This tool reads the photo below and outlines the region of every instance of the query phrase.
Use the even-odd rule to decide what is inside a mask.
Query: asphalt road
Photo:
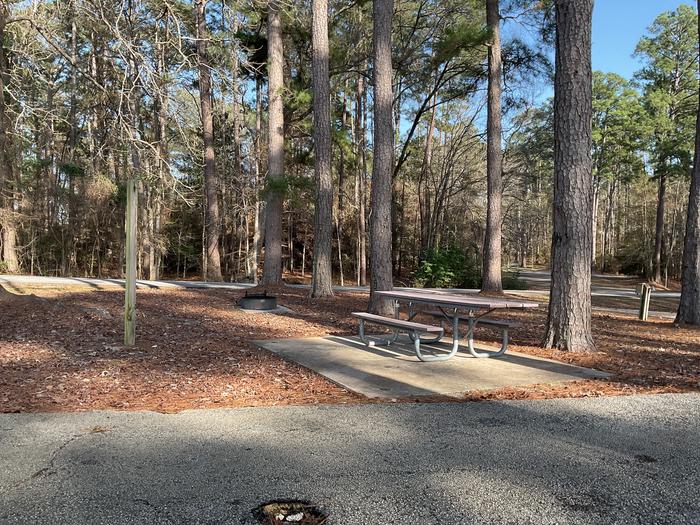
[[[118,279],[69,278],[56,277],[9,275],[0,275],[0,286],[4,285],[10,290],[17,289],[21,290],[27,286],[43,286],[56,287],[87,286],[97,289],[111,289],[124,286],[124,280]],[[623,298],[636,298],[634,278],[594,275],[591,293],[592,297]],[[137,280],[137,289],[170,289],[174,288],[243,290],[254,286],[249,283],[211,282],[201,281],[159,281]],[[514,290],[505,292],[523,296],[529,296],[540,298],[549,294],[550,274],[545,270],[527,270],[520,273],[520,278],[528,284],[530,290]],[[369,292],[369,287],[347,285],[332,287],[338,292]],[[594,311],[606,311],[636,315],[639,310],[630,308],[608,308],[594,307]],[[680,298],[680,293],[676,292],[654,291],[654,298]],[[649,312],[652,317],[675,319],[675,312],[654,311]],[[431,290],[459,293],[479,293],[478,289],[464,289],[444,288]],[[308,285],[292,285],[290,287],[309,288]],[[396,286],[396,290],[409,289]],[[611,280],[615,286],[608,285]]]
[[[4,285],[10,288],[29,286],[58,286],[62,287],[79,286],[89,286],[97,289],[104,288],[123,287],[124,280],[116,279],[74,278],[18,275],[0,275],[0,285]],[[602,276],[594,275],[592,283],[592,295],[603,297],[636,297],[634,279],[626,277]],[[243,290],[254,286],[249,283],[211,282],[203,281],[159,281],[137,280],[137,286],[141,288],[213,288]],[[548,294],[549,290],[550,275],[547,270],[523,270],[518,276],[530,286],[531,290],[514,290],[510,292],[521,295],[533,294],[539,296]],[[370,287],[346,285],[346,286],[333,286],[336,291],[347,291],[368,292]],[[667,298],[680,298],[680,292],[655,291],[653,296]],[[464,292],[477,293],[478,289],[462,289],[444,288],[438,290],[450,292]],[[293,287],[308,288],[308,285],[289,285]],[[620,283],[611,286],[610,281]],[[406,289],[396,285],[397,290]]]
[[[323,505],[335,525],[386,524],[599,524],[603,523],[700,524],[700,395],[665,395],[549,401],[296,407],[190,411],[179,414],[97,412],[65,414],[0,414],[0,523],[5,524],[254,523],[250,509],[272,498],[304,498]]]

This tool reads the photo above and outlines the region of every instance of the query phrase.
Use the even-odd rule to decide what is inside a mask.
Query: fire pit
[[[328,517],[326,513],[317,506],[307,501],[300,501],[284,500],[282,501],[275,501],[263,504],[253,510],[253,515],[264,525],[292,524],[299,525],[322,525],[326,524]]]
[[[273,310],[277,309],[277,300],[276,296],[270,295],[269,296],[266,291],[262,293],[250,293],[246,292],[245,296],[239,300],[238,304],[240,308],[247,310],[259,310],[257,311]]]

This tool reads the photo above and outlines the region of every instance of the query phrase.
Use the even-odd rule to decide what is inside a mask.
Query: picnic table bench
[[[422,290],[400,290],[395,291],[380,291],[374,292],[379,296],[394,300],[394,318],[360,312],[351,314],[360,320],[360,339],[369,346],[394,343],[401,332],[406,333],[413,342],[416,356],[422,361],[443,361],[451,358],[458,352],[460,339],[459,326],[460,321],[466,321],[468,326],[466,335],[467,349],[473,357],[482,358],[498,357],[507,351],[509,341],[508,334],[509,329],[518,326],[517,322],[499,319],[490,319],[484,316],[498,309],[522,309],[539,307],[537,303],[507,299],[471,296],[461,294],[438,292],[429,292]],[[490,326],[501,329],[502,347],[496,352],[478,352],[474,346],[474,330],[477,325]],[[421,342],[432,343],[440,341],[445,333],[445,324],[448,320],[452,325],[452,343],[450,351],[442,355],[425,355],[421,350]],[[394,333],[390,338],[371,341],[365,334],[365,323],[375,324],[392,328]],[[412,321],[420,313],[440,320],[440,326],[418,323]],[[400,319],[400,303],[407,303],[407,319]],[[430,306],[432,310],[415,310],[416,305]],[[421,339],[426,335],[432,335],[431,339]]]
[[[351,314],[359,319],[359,335],[362,341],[371,346],[378,344],[383,344],[390,345],[396,341],[400,332],[408,333],[414,344],[414,349],[416,354],[421,360],[425,359],[420,350],[421,335],[425,333],[444,333],[444,329],[438,326],[422,324],[397,318],[390,318],[374,314],[362,312],[355,312]],[[367,338],[365,332],[365,324],[367,322],[384,326],[394,328],[394,334],[388,339],[378,339],[378,341],[372,341]]]

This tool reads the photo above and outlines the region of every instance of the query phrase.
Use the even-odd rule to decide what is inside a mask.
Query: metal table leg
[[[442,330],[438,334],[438,335],[432,338],[421,338],[421,341],[425,343],[436,343],[441,341],[444,336],[445,332],[444,324],[442,319],[440,325]],[[413,308],[413,303],[409,302],[408,305],[408,320],[410,321],[417,316],[420,312],[415,312]],[[415,339],[416,337],[420,338],[420,334],[416,336],[415,332],[411,332],[413,333],[409,333],[409,337],[415,344]],[[397,316],[398,319],[398,313]]]
[[[478,318],[470,318],[468,319],[467,346],[468,350],[471,355],[476,358],[485,358],[498,357],[506,353],[508,346],[508,327],[502,327],[502,344],[500,349],[496,352],[478,352],[474,347],[474,338],[473,334],[475,325],[478,323]]]
[[[453,318],[453,338],[451,351],[445,354],[435,356],[433,355],[424,355],[421,351],[420,346],[421,340],[419,334],[414,331],[410,336],[414,343],[414,347],[415,353],[419,360],[424,362],[445,361],[453,357],[458,352],[459,346],[459,337],[458,326],[459,320],[456,314]]]

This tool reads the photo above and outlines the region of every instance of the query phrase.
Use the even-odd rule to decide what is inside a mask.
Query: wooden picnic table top
[[[537,308],[540,304],[533,302],[523,301],[468,295],[444,292],[433,292],[421,290],[410,291],[404,290],[394,290],[390,291],[378,291],[374,292],[379,296],[386,297],[409,302],[448,306],[458,308],[483,309],[514,309]]]

